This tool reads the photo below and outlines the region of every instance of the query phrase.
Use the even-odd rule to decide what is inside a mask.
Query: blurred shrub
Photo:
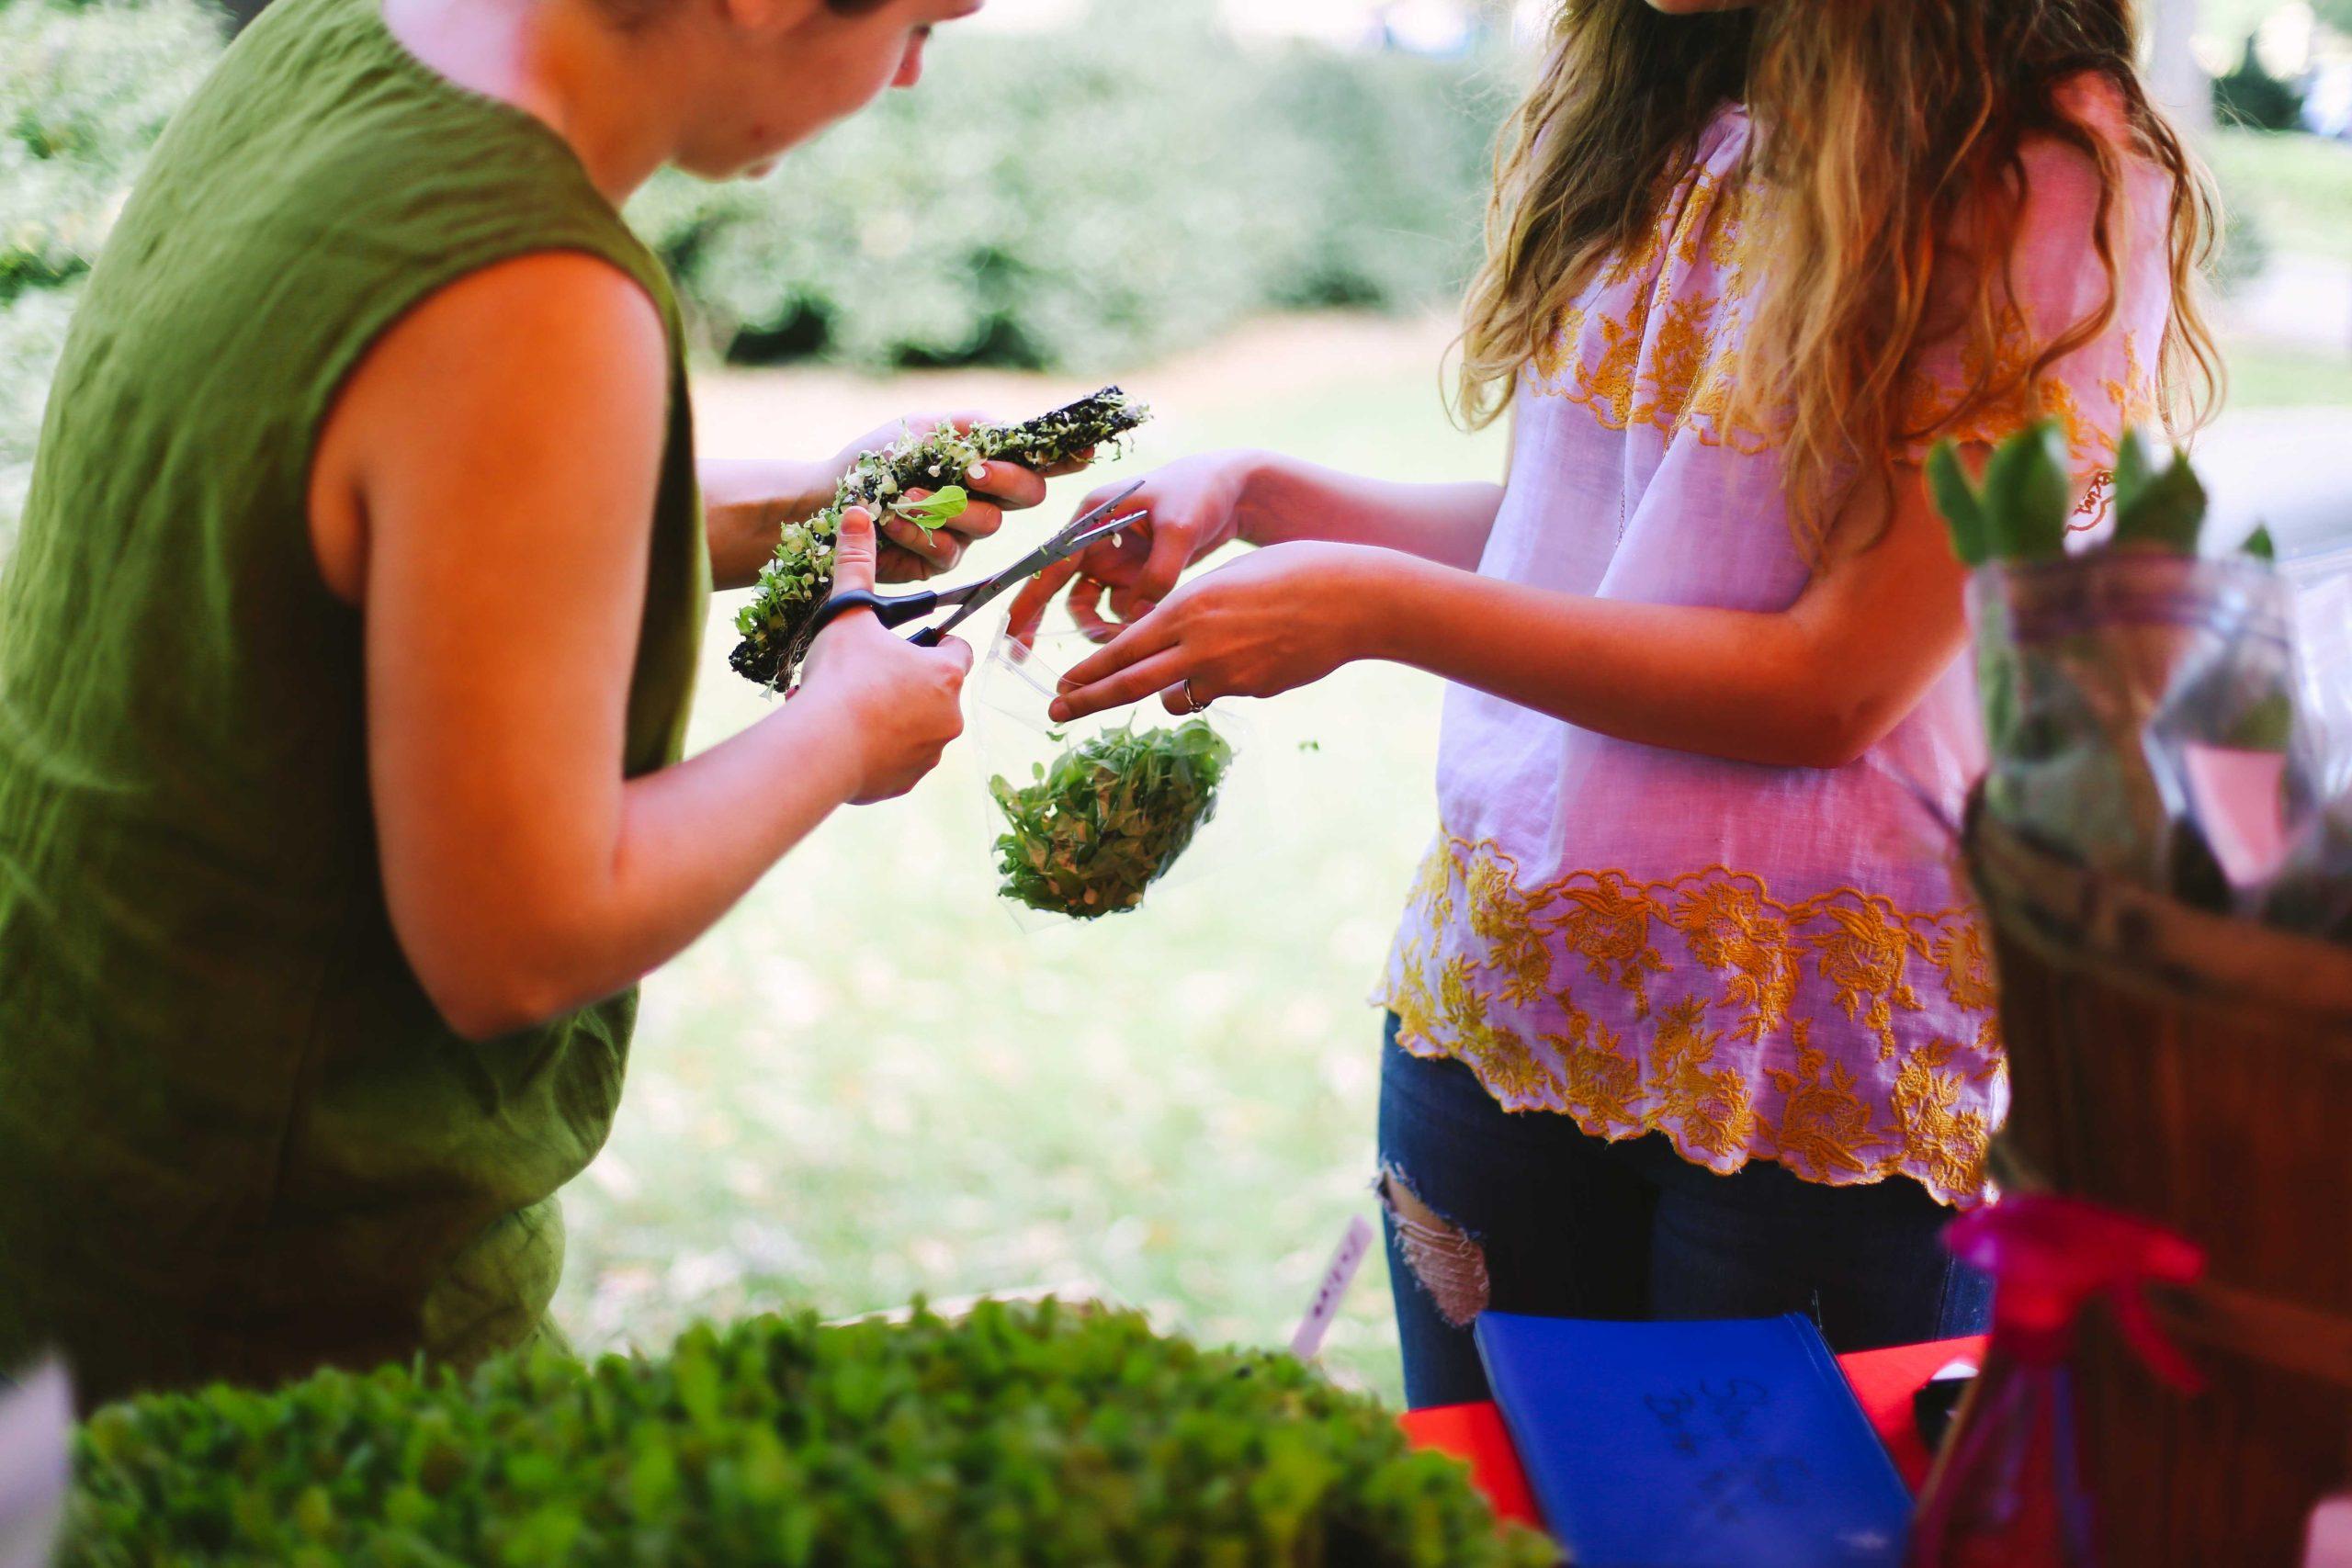
[[[2212,90],[2216,118],[2223,124],[2265,130],[2293,130],[2301,129],[2301,93],[2289,83],[2270,74],[2259,59],[2256,39],[2248,37],[2239,64],[2229,73],[2213,78]]]
[[[644,192],[630,215],[671,262],[700,338],[740,359],[813,355],[869,366],[974,362],[1081,367],[1123,361],[1194,343],[1254,311],[1334,303],[1403,310],[1445,296],[1474,259],[1488,140],[1504,107],[1469,65],[1241,45],[1216,30],[1202,0],[1099,0],[1102,9],[1072,28],[1041,35],[944,32],[922,90],[891,96],[789,157],[769,181],[710,186],[667,175]],[[0,0],[0,538],[17,513],[74,284],[96,254],[150,143],[220,51],[220,15],[198,0]]]
[[[2226,128],[2217,131],[2200,150],[2218,178],[2230,206],[2256,216],[2271,248],[2352,264],[2352,145],[2309,134],[2280,134]]]
[[[942,34],[922,90],[896,96],[793,155],[764,183],[712,186],[666,175],[641,196],[631,215],[671,263],[705,339],[741,359],[819,355],[869,366],[989,361],[1035,366],[1104,365],[1194,343],[1250,312],[1298,305],[1416,306],[1451,292],[1474,257],[1487,144],[1503,107],[1465,65],[1240,44],[1217,33],[1195,4],[1107,6],[1071,29],[1043,35]]]
[[[2238,203],[2225,189],[2219,242],[2214,252],[2211,272],[2215,288],[2224,296],[2236,294],[2256,279],[2268,268],[2272,253],[2267,228],[2258,212]]]
[[[221,47],[217,17],[196,0],[0,0],[0,540],[4,540],[20,505],[41,409],[78,281],[101,246],[140,164],[171,112],[202,75]]]
[[[1203,1349],[1154,1335],[1138,1315],[984,1304],[957,1325],[918,1311],[910,1323],[821,1328],[808,1315],[693,1328],[662,1359],[607,1357],[588,1367],[546,1351],[495,1360],[469,1381],[392,1367],[365,1377],[329,1371],[270,1394],[220,1387],[109,1406],[83,1429],[65,1563],[83,1568],[198,1564],[546,1568],[663,1563],[772,1565],[1254,1564],[1370,1568],[1539,1568],[1558,1554],[1529,1531],[1500,1532],[1457,1461],[1408,1450],[1391,1414],[1371,1400],[1342,1393],[1288,1357]]]

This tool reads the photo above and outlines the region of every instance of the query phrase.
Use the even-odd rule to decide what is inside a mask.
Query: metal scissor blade
[[[1069,557],[1103,536],[1101,530],[1088,531],[1143,489],[1147,481],[1137,480],[1104,502],[1074,519],[1025,557],[987,581],[983,591],[991,592],[1032,576]]]
[[[1068,525],[1040,547],[998,574],[956,593],[961,604],[948,619],[923,634],[927,640],[935,642],[1006,590],[1031,578],[1091,546],[1132,525],[1148,513],[1139,512],[1105,523],[1102,519],[1142,490],[1146,481],[1138,480]]]
[[[1094,544],[1121,533],[1149,515],[1148,508],[1119,517],[1112,518],[1055,546],[1038,570],[1044,570],[1078,555]]]

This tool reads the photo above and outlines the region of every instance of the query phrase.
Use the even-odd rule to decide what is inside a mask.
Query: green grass
[[[2334,353],[2316,353],[2260,342],[2236,342],[2225,345],[2230,378],[2227,408],[2234,411],[2322,405],[2352,405],[2352,347]]]
[[[1132,915],[1026,935],[997,902],[979,757],[1020,741],[973,709],[977,734],[910,800],[842,815],[775,872],[717,931],[650,983],[628,1092],[611,1148],[569,1197],[572,1251],[559,1316],[586,1344],[662,1343],[687,1319],[792,1302],[840,1315],[982,1292],[1079,1282],[1212,1341],[1284,1341],[1350,1215],[1371,1211],[1378,1021],[1367,1005],[1417,854],[1430,829],[1437,686],[1408,672],[1360,670],[1252,715],[1229,798],[1181,874]],[[1352,386],[1340,371],[1306,395],[1212,395],[1164,408],[1162,423],[1192,448],[1252,441],[1404,479],[1495,473],[1499,448],[1449,429],[1428,376]],[[1397,1385],[1384,1276],[1375,1259],[1351,1296],[1327,1359],[1344,1376],[1394,1395]],[[729,639],[715,619],[695,739],[702,745],[758,716],[763,700],[722,665]],[[1134,466],[1178,455],[1147,434]]]
[[[2203,149],[2228,201],[2254,214],[2270,247],[2352,262],[2352,145],[2309,135],[2224,129],[2217,131]]]

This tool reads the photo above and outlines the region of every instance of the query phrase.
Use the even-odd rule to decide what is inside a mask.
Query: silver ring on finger
[[[1197,715],[1206,711],[1210,705],[1210,701],[1202,699],[1194,691],[1192,681],[1189,677],[1184,682],[1182,690],[1188,714]]]

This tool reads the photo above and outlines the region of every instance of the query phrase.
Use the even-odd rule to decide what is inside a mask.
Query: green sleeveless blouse
[[[218,1378],[254,1382],[424,1353],[461,1364],[532,1337],[561,1269],[562,1230],[554,1195],[605,1142],[620,1092],[634,993],[489,1045],[467,1043],[440,1021],[393,938],[379,875],[366,767],[361,621],[322,584],[306,528],[307,471],[330,400],[374,341],[406,311],[462,276],[526,253],[582,252],[605,259],[644,287],[670,326],[672,380],[648,588],[628,701],[626,766],[632,777],[676,760],[709,590],[674,297],[660,265],[628,231],[557,135],[523,112],[458,89],[404,52],[369,0],[283,0],[243,34],[164,136],[92,276],[50,399],[20,541],[0,588],[0,1373],[49,1346],[68,1354],[85,1400]]]

